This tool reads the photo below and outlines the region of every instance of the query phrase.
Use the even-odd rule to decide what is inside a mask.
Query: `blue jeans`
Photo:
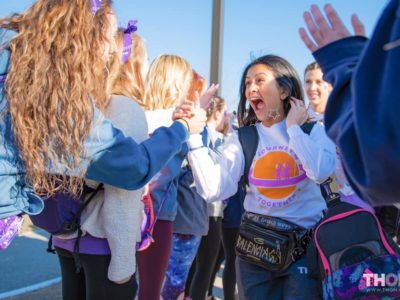
[[[162,296],[164,300],[176,300],[180,294],[184,291],[185,285],[191,265],[196,255],[201,240],[201,236],[189,235],[173,234],[172,248],[165,280],[162,292]]]
[[[314,280],[308,276],[308,272],[305,254],[300,259],[291,265],[285,272],[279,273],[275,273],[253,264],[249,263],[238,257],[236,259],[236,273],[239,292],[239,296],[241,300],[263,300],[267,299],[272,300],[317,300],[322,298],[319,292],[318,281]]]

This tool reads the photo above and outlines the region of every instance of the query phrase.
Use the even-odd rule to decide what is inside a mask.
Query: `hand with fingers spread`
[[[209,105],[212,98],[216,93],[219,87],[219,84],[215,84],[213,83],[203,94],[200,98],[200,107],[206,110],[207,109],[209,108]]]
[[[287,128],[290,128],[291,126],[296,124],[300,126],[307,120],[308,116],[307,110],[304,101],[291,97],[290,102],[291,107],[288,114],[286,118],[286,124]]]
[[[203,110],[207,110],[209,106],[210,102],[212,98],[216,93],[220,85],[216,84],[212,84],[200,97],[198,92],[196,90],[193,94],[194,99],[186,99],[181,105],[176,108],[173,114],[172,119],[175,120],[181,118],[190,118],[195,114],[194,111],[194,103],[198,101],[200,106]]]
[[[300,36],[304,43],[310,51],[314,52],[320,48],[338,40],[351,36],[351,34],[345,26],[343,22],[337,13],[329,3],[324,8],[326,19],[323,15],[320,9],[316,5],[312,5],[310,12],[305,12],[303,15],[306,25],[312,37],[309,36],[304,28],[300,28],[299,31]],[[352,15],[351,22],[356,36],[365,36],[365,30],[363,25],[355,14]]]
[[[369,40],[362,38],[355,38],[345,26],[339,16],[329,4],[324,7],[324,15],[317,6],[312,6],[310,11],[304,13],[305,27],[299,30],[301,38],[323,70],[324,76],[333,86],[324,115],[325,127],[328,134],[338,147],[343,157],[343,164],[350,183],[359,196],[363,199],[377,206],[395,203],[399,203],[400,184],[400,134],[398,116],[400,109],[400,83],[398,74],[400,58],[400,27],[399,18],[400,0],[392,0],[388,2],[378,20]],[[365,36],[364,26],[354,14],[351,20],[355,35]]]

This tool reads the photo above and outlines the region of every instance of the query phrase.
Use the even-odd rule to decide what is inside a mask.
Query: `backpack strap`
[[[245,160],[245,166],[243,175],[239,182],[243,188],[249,185],[248,176],[249,171],[258,146],[259,136],[255,125],[250,125],[252,126],[247,126],[238,128],[238,133],[239,141],[241,145]]]
[[[170,182],[166,191],[164,194],[159,206],[157,213],[155,215],[153,224],[150,227],[149,232],[152,232],[162,210],[162,208],[167,198],[170,193],[172,187],[174,183],[175,182],[171,181]],[[150,193],[151,195],[151,192]]]
[[[89,197],[79,208],[72,219],[64,224],[64,229],[78,228],[78,235],[75,242],[74,247],[73,255],[75,263],[75,268],[77,273],[79,273],[81,268],[81,263],[79,257],[79,246],[82,233],[79,222],[80,217],[83,211],[99,191],[103,189],[103,183],[100,183],[95,190],[85,185],[84,188],[83,195],[85,196],[90,193]],[[49,238],[47,252],[55,254],[55,250],[52,245],[52,234]]]
[[[93,189],[85,185],[83,194],[86,195],[90,194],[89,198],[86,200],[84,202],[79,208],[72,219],[64,225],[64,229],[69,230],[77,226],[80,227],[79,222],[79,220],[83,211],[88,205],[98,192],[103,189],[103,183],[101,183],[95,188],[97,189]]]
[[[238,133],[239,141],[241,145],[245,160],[245,166],[243,175],[238,183],[243,187],[249,186],[248,175],[249,171],[258,146],[259,136],[255,125],[249,125],[251,126],[246,126],[238,128]],[[311,122],[306,122],[300,126],[302,131],[309,135],[311,133],[312,129],[317,122],[315,120]]]
[[[73,227],[74,225],[78,227],[78,234],[77,238],[75,242],[73,255],[74,257],[76,273],[79,273],[82,267],[81,262],[79,257],[80,245],[80,240],[82,236],[82,232],[79,220],[81,215],[83,211],[99,191],[103,189],[103,183],[101,183],[96,187],[95,191],[89,187],[88,188],[85,184],[85,188],[84,193],[88,193],[91,192],[91,193],[88,199],[81,205],[79,209],[70,223]],[[71,223],[74,222],[75,224]]]
[[[310,121],[312,122],[307,122],[303,123],[300,127],[304,133],[308,134],[309,136],[314,126],[317,122],[315,121]]]
[[[243,152],[245,160],[244,176],[241,178],[241,182],[248,185],[248,174],[254,157],[258,146],[259,136],[255,125],[246,126],[238,128],[238,133],[239,141],[241,145]],[[303,132],[309,135],[311,133],[312,129],[316,123],[316,120],[311,122],[306,122],[300,126]]]
[[[338,187],[336,182],[336,178],[334,174],[322,183],[321,182],[320,187],[321,193],[327,204],[327,207],[330,207],[340,201],[340,196]],[[316,123],[316,121],[311,121],[313,122],[307,122],[303,124],[300,126],[304,133],[308,134],[308,136],[311,132],[313,127]]]

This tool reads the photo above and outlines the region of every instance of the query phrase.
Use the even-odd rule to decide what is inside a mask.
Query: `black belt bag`
[[[266,216],[248,212],[244,213],[239,230],[239,234],[236,246],[236,255],[246,261],[264,268],[272,272],[284,272],[290,265],[304,254],[311,235],[311,231],[297,225],[279,218]]]

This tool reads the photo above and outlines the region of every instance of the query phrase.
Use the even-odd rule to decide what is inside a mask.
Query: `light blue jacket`
[[[138,145],[133,139],[125,137],[119,130],[114,128],[109,120],[105,119],[99,110],[95,109],[92,129],[84,146],[86,151],[85,163],[89,165],[86,178],[112,185],[121,188],[132,190],[143,187],[163,167],[168,163],[171,158],[181,151],[183,145],[188,138],[188,130],[179,122],[174,122],[169,128],[161,127],[154,132],[151,138]],[[25,174],[23,162],[19,158],[18,152],[14,143],[11,124],[11,119],[8,109],[8,103],[4,96],[4,85],[0,82],[0,219],[21,213],[36,214],[41,212],[44,204],[41,198],[35,195],[30,187],[25,184]],[[0,53],[0,75],[7,73],[9,62],[9,52],[5,50]],[[7,31],[4,36],[4,30],[0,30],[0,35],[3,39],[2,44],[6,44],[11,34]],[[62,172],[61,166],[58,172]]]

